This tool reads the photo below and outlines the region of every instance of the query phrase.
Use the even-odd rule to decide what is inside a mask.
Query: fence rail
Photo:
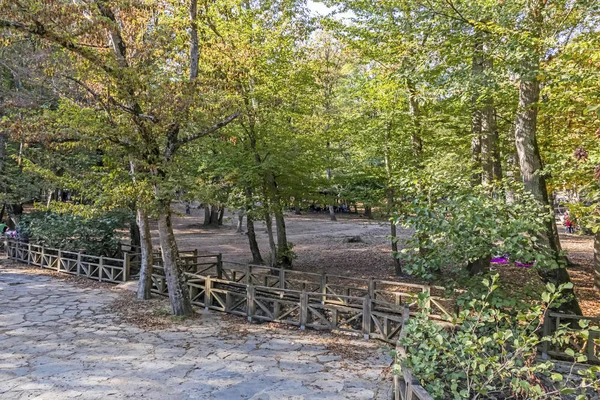
[[[64,251],[59,249],[49,248],[38,245],[10,240],[6,240],[4,245],[8,258],[28,264],[61,272],[85,277],[103,282],[119,283],[127,281],[130,275],[131,264],[129,255],[126,253],[122,259],[88,255],[83,253],[79,253]]]
[[[600,364],[600,345],[594,341],[600,341],[600,331],[589,330],[589,335],[587,339],[582,339],[563,344],[554,344],[547,341],[542,344],[542,353],[554,358],[565,359],[573,359],[564,350],[569,347],[577,352],[587,355],[587,363]],[[600,327],[600,318],[596,317],[589,317],[551,312],[547,312],[544,319],[543,332],[543,336],[549,336],[559,329],[563,326],[578,328],[579,321],[583,320],[588,321],[590,326]]]
[[[393,375],[393,386],[394,400],[434,400],[420,383],[418,379],[414,377],[409,369],[401,367],[400,372]],[[406,337],[406,331],[401,329],[401,332],[396,347],[395,364],[401,366],[401,359],[406,357],[406,351],[404,347],[401,343],[402,338]],[[401,328],[406,324],[410,317],[409,309],[406,307],[403,312],[403,322]]]

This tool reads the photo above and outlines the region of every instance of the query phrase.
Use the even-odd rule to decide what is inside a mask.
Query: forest
[[[407,363],[437,398],[492,398],[493,393],[510,393],[519,398],[547,398],[575,393],[588,398],[590,388],[598,387],[598,367],[587,368],[580,379],[545,393],[537,376],[551,370],[545,363],[532,364],[539,342],[532,338],[546,309],[583,316],[569,274],[571,262],[561,247],[556,214],[568,213],[579,235],[594,236],[595,294],[600,292],[600,3],[596,0],[325,0],[320,3],[297,0],[50,0],[0,1],[0,220],[31,241],[103,252],[116,245],[125,228],[142,254],[138,299],[150,299],[154,258],[150,225],[157,224],[160,253],[174,315],[193,314],[172,223],[172,202],[202,204],[206,224],[220,225],[225,209],[246,218],[247,239],[253,263],[293,270],[295,248],[286,235],[286,217],[322,207],[335,222],[336,211],[357,210],[386,222],[389,233],[389,253],[397,279],[411,278],[461,289],[471,296],[464,304],[472,312],[454,316],[464,335],[447,331],[419,315],[410,326],[413,347],[426,337],[430,346],[410,354]],[[490,274],[490,262],[500,256],[534,270],[547,291],[520,298]],[[269,240],[269,254],[260,254],[254,224],[264,222]],[[568,327],[555,333],[557,342],[573,334]],[[398,229],[411,231],[408,239],[399,239]],[[597,329],[581,325],[579,333]],[[446,384],[435,378],[447,373]]]

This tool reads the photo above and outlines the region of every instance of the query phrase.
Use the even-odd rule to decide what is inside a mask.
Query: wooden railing
[[[589,337],[586,339],[581,339],[567,343],[563,345],[554,344],[547,341],[542,344],[542,353],[553,358],[566,359],[572,359],[565,351],[568,347],[577,352],[586,355],[588,363],[600,364],[600,345],[594,342],[600,339],[600,331],[593,330],[589,330]],[[544,319],[543,332],[543,336],[550,336],[563,325],[580,330],[579,321],[583,320],[587,320],[590,326],[600,327],[600,318],[596,317],[589,317],[551,312],[547,312]]]
[[[369,296],[359,297],[303,291],[267,286],[256,285],[252,283],[240,282],[208,276],[186,273],[188,287],[192,304],[209,309],[247,317],[249,321],[274,322],[298,326],[302,329],[308,328],[353,333],[362,335],[366,338],[375,338],[391,343],[396,342],[402,322],[402,310],[383,312],[374,311],[372,301]],[[153,275],[153,292],[162,295],[169,294],[162,267],[155,267]],[[245,276],[251,277],[252,273]]]
[[[442,304],[447,301],[442,296],[444,289],[439,287],[380,280],[372,278],[365,279],[290,270],[223,261],[220,254],[198,254],[197,250],[182,252],[181,260],[193,304],[210,309],[244,316],[251,320],[278,322],[308,328],[350,332],[392,343],[396,342],[403,320],[402,311],[405,306],[416,312],[418,293],[431,293],[432,318],[436,318],[452,308]],[[102,281],[117,283],[126,281],[131,273],[133,254],[125,252],[122,259],[118,259],[57,250],[28,243],[9,241],[7,247],[9,258],[29,264]],[[153,292],[162,295],[169,294],[159,252],[156,257],[158,265],[153,266]]]
[[[5,247],[8,258],[31,265],[66,273],[85,277],[96,280],[115,283],[124,282],[129,279],[131,266],[129,255],[126,254],[123,259],[110,258],[101,256],[94,256],[81,253],[70,252],[38,245],[10,240],[5,240]]]
[[[402,329],[398,339],[396,347],[395,363],[400,366],[400,372],[393,375],[393,386],[394,400],[434,400],[420,383],[418,379],[413,376],[411,371],[408,368],[402,367],[401,359],[405,358],[407,354],[405,349],[400,340],[406,336],[406,330]],[[402,328],[408,322],[410,315],[408,307],[406,307],[403,312],[403,321]]]

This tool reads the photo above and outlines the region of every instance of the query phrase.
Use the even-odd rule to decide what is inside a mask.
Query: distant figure
[[[574,231],[573,221],[571,219],[569,214],[567,212],[564,217],[565,232],[568,233],[573,233]]]
[[[186,215],[191,215],[191,209],[189,204],[190,203],[186,204]]]
[[[8,226],[6,224],[0,223],[0,234],[3,235],[5,234],[8,229]]]

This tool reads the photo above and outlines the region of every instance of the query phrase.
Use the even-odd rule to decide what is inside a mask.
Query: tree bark
[[[413,127],[413,131],[411,137],[412,146],[414,155],[417,160],[420,158],[423,149],[423,145],[421,135],[421,125],[420,110],[418,101],[416,95],[416,90],[414,84],[409,80],[407,80],[407,86],[409,98],[409,114],[411,117]]]
[[[594,235],[594,289],[600,293],[600,230]]]
[[[193,311],[185,278],[179,260],[179,255],[177,245],[174,236],[171,221],[171,214],[168,203],[162,203],[159,211],[158,226],[163,265],[170,300],[174,315],[181,316],[191,315]]]
[[[371,206],[364,206],[364,213],[365,217],[369,219],[373,219],[372,210]]]
[[[208,223],[212,226],[218,226],[219,214],[218,206],[214,205],[215,206],[211,205],[210,210],[210,223]]]
[[[254,219],[249,215],[247,215],[247,233],[249,242],[249,246],[252,254],[253,260],[253,264],[264,264],[264,261],[261,255],[259,247],[256,238],[254,223]],[[271,235],[272,238],[272,232]]]
[[[190,16],[190,80],[195,80],[198,74],[199,56],[199,46],[197,24],[197,0],[190,0],[189,14]]]
[[[395,273],[398,276],[402,274],[402,268],[400,261],[397,257],[398,250],[397,237],[397,229],[396,224],[392,217],[395,202],[394,193],[394,189],[392,181],[392,167],[390,157],[392,143],[391,142],[392,123],[390,120],[386,132],[386,138],[384,150],[384,158],[386,175],[387,183],[386,181],[387,188],[386,192],[388,213],[387,213],[390,218],[390,225],[391,247]]]
[[[333,221],[337,221],[336,215],[335,214],[335,210],[333,205],[329,205],[329,210],[330,220]]]
[[[211,219],[211,214],[210,207],[212,207],[208,204],[205,204],[204,207],[204,218],[203,225],[208,226],[206,225],[210,225]]]
[[[277,259],[278,257],[276,244],[274,238],[272,227],[272,217],[270,213],[265,213],[265,222],[269,241],[269,245],[271,254],[270,261],[270,267],[275,268],[277,265]]]
[[[8,204],[7,205],[7,211],[9,219],[8,224],[9,225],[11,229],[13,229],[19,224],[20,220],[20,218],[23,212],[23,208],[22,204],[16,203],[10,203]]]
[[[257,241],[256,237],[256,233],[254,223],[254,218],[252,214],[253,206],[254,206],[253,199],[252,190],[247,187],[245,188],[246,202],[247,233],[248,237],[249,245],[252,255],[254,264],[264,264],[264,262]]]
[[[482,180],[481,170],[482,154],[482,126],[483,118],[479,102],[481,94],[481,83],[483,72],[483,45],[480,31],[475,32],[475,42],[473,47],[473,51],[471,75],[474,89],[472,94],[471,129],[471,161],[476,171],[473,173],[472,180],[474,184],[479,185]]]
[[[542,162],[536,136],[538,109],[537,105],[539,101],[540,87],[537,76],[540,64],[540,56],[537,49],[529,49],[521,65],[521,73],[519,89],[519,106],[515,123],[515,139],[521,174],[525,189],[532,194],[541,209],[548,212],[550,207],[545,178],[542,172]],[[537,269],[543,281],[553,283],[557,286],[561,284],[571,282],[568,272],[565,267],[560,267],[554,270]],[[555,221],[552,217],[547,220],[545,231],[540,238],[543,244],[549,246],[555,253],[558,260],[560,243],[554,234],[555,228]],[[561,308],[566,311],[581,315],[581,310],[573,291],[569,290],[566,294],[568,300]],[[538,7],[531,11],[534,22],[538,23],[543,13]],[[539,36],[533,32],[534,36]]]
[[[141,234],[140,230],[139,225],[137,222],[137,210],[136,212],[136,222],[131,222],[129,225],[129,230],[130,242],[131,246],[136,247],[141,247]]]
[[[277,263],[278,267],[283,268],[292,269],[292,259],[290,255],[290,251],[289,246],[287,239],[286,229],[284,216],[281,207],[277,207],[274,211],[275,220],[277,232],[277,254],[278,258]]]
[[[290,250],[287,238],[284,216],[279,191],[275,177],[271,171],[267,175],[267,184],[268,192],[272,201],[272,208],[275,220],[277,231],[277,265],[281,268],[292,268],[292,259],[290,255]]]
[[[495,144],[494,139],[496,128],[494,109],[492,105],[486,105],[481,112],[482,118],[481,150],[481,160],[482,172],[481,183],[486,184],[492,183],[494,179],[494,166],[493,157]]]
[[[225,209],[225,205],[221,205],[218,210],[218,214],[217,223],[218,226],[222,226],[223,225],[223,221]]]
[[[136,213],[136,218],[139,234],[141,254],[141,262],[140,271],[137,294],[137,298],[141,300],[146,300],[151,298],[152,277],[153,267],[153,255],[151,237],[149,225],[148,216],[146,212],[140,209],[138,209]]]
[[[243,223],[244,213],[242,209],[239,209],[237,215],[237,226],[236,233],[243,233]]]

